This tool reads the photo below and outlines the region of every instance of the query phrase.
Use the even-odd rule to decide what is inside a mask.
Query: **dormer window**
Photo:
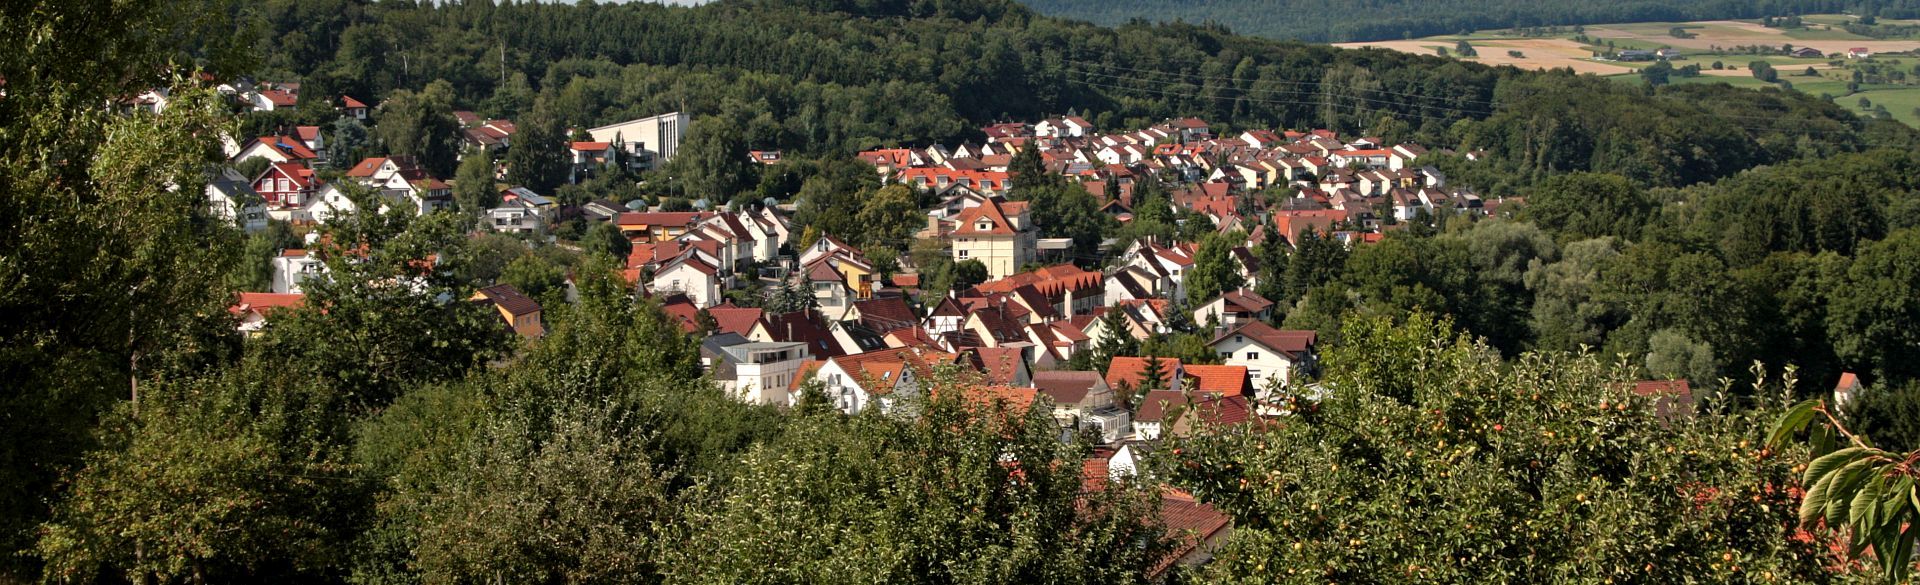
[[[984,231],[991,230],[993,227],[992,221],[984,219],[976,223],[976,230]]]

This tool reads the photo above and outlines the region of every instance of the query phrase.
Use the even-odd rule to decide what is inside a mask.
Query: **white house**
[[[212,216],[232,224],[248,233],[265,230],[268,224],[268,212],[263,198],[252,188],[250,180],[231,169],[222,169],[222,173],[208,181],[206,188],[208,213]]]
[[[1249,380],[1255,388],[1263,388],[1272,383],[1287,384],[1294,371],[1313,368],[1315,362],[1314,349],[1316,342],[1316,333],[1312,331],[1278,330],[1262,322],[1254,321],[1229,330],[1210,342],[1209,346],[1222,357],[1223,364],[1246,367]]]
[[[806,342],[751,342],[736,334],[713,336],[709,341],[730,338],[740,342],[724,344],[707,343],[712,346],[713,362],[708,365],[715,379],[731,396],[748,403],[786,407],[795,404],[789,388],[800,375],[801,366],[809,356]]]
[[[886,413],[902,400],[923,392],[918,379],[931,372],[931,365],[954,362],[956,355],[922,351],[914,348],[887,348],[854,355],[830,357],[814,371],[812,378],[823,383],[826,394],[838,409],[848,414],[857,414],[869,408],[877,408]]]
[[[1131,416],[1116,400],[1114,393],[1099,373],[1084,371],[1043,371],[1033,375],[1032,386],[1052,400],[1054,417],[1061,425],[1064,432],[1091,431],[1098,434],[1102,443],[1112,443],[1132,433]]]
[[[315,278],[323,278],[327,272],[325,264],[317,258],[310,256],[306,250],[288,249],[272,260],[273,274],[270,287],[272,293],[293,294],[304,294],[303,282]]]
[[[722,296],[722,276],[714,260],[703,256],[697,249],[689,248],[685,252],[664,264],[657,270],[650,286],[655,293],[684,292],[697,307],[705,308],[719,303]]]

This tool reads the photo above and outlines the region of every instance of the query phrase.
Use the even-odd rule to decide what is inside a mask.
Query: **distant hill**
[[[1664,22],[1855,11],[1860,3],[1852,0],[1625,0],[1614,2],[1592,2],[1565,0],[1359,0],[1331,3],[1318,0],[1022,0],[1042,14],[1085,20],[1104,25],[1117,25],[1134,19],[1222,24],[1241,34],[1319,42],[1391,40],[1499,28],[1629,22]],[[1920,0],[1892,0],[1873,3],[1873,10],[1886,17],[1911,17],[1920,7]]]

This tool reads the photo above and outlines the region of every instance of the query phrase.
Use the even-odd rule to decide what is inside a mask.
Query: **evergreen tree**
[[[518,129],[506,156],[506,177],[508,184],[522,186],[542,194],[554,194],[559,187],[567,182],[571,171],[566,152],[564,130],[558,118],[540,107],[536,107],[535,112],[516,124]]]

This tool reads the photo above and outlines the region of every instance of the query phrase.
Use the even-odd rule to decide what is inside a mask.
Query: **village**
[[[1419,165],[1426,148],[1322,131],[1254,130],[1216,137],[1206,121],[1184,117],[1139,130],[1106,133],[1077,115],[984,127],[985,143],[859,151],[880,182],[904,184],[937,196],[916,239],[938,241],[956,262],[979,262],[987,280],[928,299],[911,271],[883,275],[863,250],[830,233],[806,243],[784,206],[693,211],[635,210],[604,199],[562,211],[550,196],[512,185],[500,190],[502,206],[475,212],[496,232],[541,236],[563,212],[611,224],[631,242],[624,273],[635,294],[653,298],[690,335],[701,336],[702,356],[714,380],[743,402],[795,407],[807,382],[818,382],[835,407],[849,414],[888,408],[920,391],[936,370],[952,367],[977,377],[983,391],[1024,406],[1045,399],[1066,435],[1088,431],[1117,453],[1200,424],[1235,424],[1278,411],[1270,399],[1314,372],[1316,333],[1273,326],[1275,301],[1257,294],[1258,260],[1251,249],[1274,237],[1287,244],[1311,233],[1356,247],[1421,216],[1493,213],[1500,205],[1448,184],[1440,171]],[[1185,275],[1196,265],[1197,242],[1140,240],[1094,270],[1075,264],[1063,239],[1039,238],[1026,202],[1009,199],[1012,159],[1025,149],[1036,149],[1047,168],[1103,198],[1101,211],[1124,223],[1133,218],[1135,179],[1150,174],[1177,186],[1170,204],[1198,213],[1218,231],[1249,234],[1230,256],[1242,286],[1188,307]],[[252,232],[271,219],[315,225],[358,211],[339,185],[315,178],[325,147],[317,127],[299,127],[293,135],[256,137],[229,149],[232,163],[262,157],[271,163],[251,178],[228,167],[207,188],[210,209]],[[644,167],[672,158],[689,117],[672,113],[587,131],[601,141],[568,143],[577,174],[611,161]],[[345,179],[380,192],[382,205],[427,215],[449,206],[452,186],[406,157],[371,157],[345,166]],[[285,249],[273,259],[272,290],[244,293],[232,309],[248,333],[268,326],[273,308],[300,304],[302,281],[325,277],[326,265],[302,249]],[[1070,369],[1076,356],[1176,332],[1204,335],[1217,359],[1201,364],[1148,355],[1105,355],[1092,371]],[[506,284],[481,288],[472,299],[496,307],[506,325],[525,337],[543,334],[540,304]],[[805,290],[805,309],[785,311],[735,305],[726,295],[756,279],[772,291]],[[464,139],[476,149],[508,144],[515,125],[461,113]],[[258,89],[244,99],[262,109],[290,105],[285,89]],[[367,117],[367,105],[347,96],[339,101],[342,116]],[[1256,193],[1279,187],[1297,194],[1271,208]],[[779,152],[740,153],[756,164],[780,164]]]
[[[670,212],[600,199],[566,210],[550,195],[503,183],[499,207],[471,211],[479,227],[545,245],[558,216],[614,225],[630,245],[623,273],[635,296],[652,298],[686,335],[698,337],[702,362],[713,381],[740,402],[798,408],[811,390],[843,413],[892,412],[933,389],[935,379],[958,380],[970,400],[1051,411],[1063,441],[1085,436],[1097,444],[1088,474],[1117,478],[1131,473],[1159,439],[1284,415],[1289,393],[1315,393],[1317,332],[1277,328],[1274,301],[1255,292],[1261,274],[1255,247],[1321,237],[1351,248],[1379,240],[1384,232],[1441,215],[1492,214],[1503,204],[1450,185],[1438,170],[1421,164],[1426,148],[1319,130],[1252,130],[1216,137],[1207,121],[1186,117],[1126,132],[1102,132],[1079,115],[983,127],[985,142],[859,151],[877,183],[906,185],[935,199],[914,239],[939,245],[954,263],[979,263],[983,280],[928,297],[910,266],[889,275],[845,234],[823,233],[806,242],[789,204]],[[207,187],[209,209],[247,231],[263,230],[269,220],[316,227],[361,211],[340,185],[319,179],[315,168],[337,163],[348,180],[379,194],[380,210],[427,214],[449,209],[453,185],[402,155],[327,162],[320,129],[301,126],[288,135],[254,137],[227,148],[233,165],[257,156],[271,163],[252,177],[226,167]],[[1170,186],[1170,205],[1211,224],[1205,232],[1247,234],[1229,255],[1239,286],[1190,304],[1186,279],[1198,262],[1199,242],[1142,240],[1115,244],[1118,255],[1090,260],[1073,255],[1069,239],[1040,237],[1027,202],[1011,198],[1014,158],[1035,150],[1045,168],[1100,198],[1100,212],[1125,225],[1140,211],[1133,187],[1148,177]],[[611,163],[647,169],[674,156],[689,116],[672,113],[588,130],[595,140],[567,143],[575,178]],[[325,263],[304,249],[283,249],[272,260],[272,290],[241,293],[231,309],[245,334],[269,328],[274,310],[303,303],[302,282],[327,276]],[[1224,516],[1182,492],[1168,492],[1160,505],[1178,529],[1199,533],[1179,550],[1182,562],[1201,562],[1230,528]],[[530,340],[545,334],[541,303],[507,283],[481,287],[469,300],[492,307],[511,331]],[[512,143],[514,123],[459,113],[467,146],[476,151]],[[1204,339],[1208,359],[1187,361],[1140,352],[1141,342],[1176,334]],[[257,89],[242,98],[264,110],[292,99],[285,90]],[[748,286],[792,299],[744,307],[731,300]],[[367,105],[349,97],[338,100],[342,116],[367,117]],[[753,164],[782,165],[779,151],[740,152]],[[1291,192],[1276,202],[1262,193]]]

